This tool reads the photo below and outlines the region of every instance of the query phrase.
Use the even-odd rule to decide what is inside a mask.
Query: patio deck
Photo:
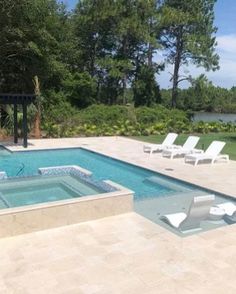
[[[43,293],[88,294],[125,293],[170,294],[232,293],[236,293],[236,284],[235,280],[236,272],[236,225],[232,225],[185,238],[181,238],[135,213],[129,213],[121,215],[75,225],[8,238],[0,239],[0,293]],[[117,137],[105,138],[93,138],[54,139],[46,140],[29,140],[29,150],[38,149],[75,147],[79,146],[139,165],[223,193],[236,197],[236,162],[232,161],[228,164],[220,163],[211,166],[207,164],[194,167],[188,164],[184,164],[182,159],[168,160],[156,154],[151,157],[142,151],[143,143],[129,139]],[[21,146],[9,146],[11,150],[24,150]]]

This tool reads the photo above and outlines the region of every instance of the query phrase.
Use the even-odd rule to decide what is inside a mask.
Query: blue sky
[[[215,85],[223,87],[229,88],[235,85],[236,87],[236,0],[218,0],[215,6],[215,24],[218,28],[218,31],[216,35],[218,44],[217,48],[217,52],[220,57],[220,70],[215,72],[205,72],[203,68],[196,68],[193,66],[189,66],[182,69],[182,73],[189,74],[196,77],[202,73],[205,73],[208,77]],[[165,71],[161,75],[157,76],[158,83],[160,84],[162,88],[169,88],[171,85],[169,81],[170,77],[168,73],[172,70],[168,66]],[[78,1],[79,0],[62,0],[67,5],[69,9],[73,9]],[[186,84],[182,83],[182,87],[188,86],[187,82]],[[157,55],[157,60],[163,58]]]

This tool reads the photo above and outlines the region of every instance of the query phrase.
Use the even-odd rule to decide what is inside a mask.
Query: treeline
[[[203,74],[198,79],[193,80],[189,88],[185,89],[179,89],[178,92],[177,108],[181,109],[185,111],[204,111],[208,112],[231,113],[236,113],[236,87],[232,87],[231,89],[227,89],[215,86],[210,82],[207,79]],[[168,108],[170,107],[171,103],[171,90],[161,90],[162,104]]]
[[[120,0],[116,1],[110,0],[95,1],[91,0],[83,0],[79,1],[74,11],[69,12],[64,5],[59,3],[55,0],[0,0],[0,92],[28,93],[35,91],[35,85],[33,81],[37,81],[37,94],[41,96],[45,108],[49,109],[54,108],[58,109],[58,114],[72,111],[70,107],[84,108],[92,104],[123,104],[132,103],[136,106],[144,105],[151,106],[156,103],[162,103],[172,107],[191,108],[201,108],[202,98],[207,109],[208,103],[200,91],[189,76],[182,77],[179,73],[181,66],[191,63],[201,66],[208,70],[218,70],[218,56],[215,52],[216,42],[215,43],[214,8],[215,0]],[[157,50],[161,50],[166,55],[166,62],[173,65],[171,93],[160,90],[157,81],[165,65],[158,59]],[[180,83],[184,80],[192,81],[192,87],[188,90],[178,91]],[[192,101],[194,91],[198,93]]]

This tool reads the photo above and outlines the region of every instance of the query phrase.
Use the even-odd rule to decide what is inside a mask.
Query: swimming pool
[[[165,196],[181,192],[191,191],[197,189],[192,186],[185,184],[173,179],[170,180],[166,177],[145,169],[135,166],[92,152],[79,148],[75,148],[71,149],[60,149],[36,151],[15,152],[6,154],[0,159],[0,171],[5,171],[9,177],[30,176],[38,174],[38,169],[42,167],[73,165],[77,165],[92,172],[92,177],[97,180],[111,180],[128,188],[134,191],[136,200],[153,197]]]
[[[92,172],[92,179],[96,181],[110,180],[123,186],[135,192],[134,199],[134,210],[145,217],[169,229],[176,233],[176,231],[169,226],[165,224],[159,219],[161,215],[183,211],[187,212],[191,201],[194,196],[201,196],[210,192],[204,189],[157,173],[152,171],[90,151],[80,148],[72,148],[68,149],[55,149],[35,151],[31,151],[11,152],[3,151],[4,153],[0,161],[0,171],[5,171],[9,177],[24,177],[38,175],[38,169],[44,167],[72,165],[77,165]],[[223,220],[218,222],[206,221],[203,225],[203,230],[207,230],[218,227],[228,225]],[[225,197],[216,193],[215,204],[221,203],[226,201]]]

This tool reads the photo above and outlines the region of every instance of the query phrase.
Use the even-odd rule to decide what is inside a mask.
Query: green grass
[[[226,146],[224,148],[222,152],[223,153],[229,154],[231,160],[236,160],[236,133],[209,133],[207,134],[194,134],[200,137],[199,144],[198,142],[197,148],[203,149],[206,150],[206,149],[210,144],[213,140],[218,140],[226,142]],[[141,136],[133,137],[131,138],[136,139],[138,140],[153,143],[161,143],[165,137],[167,135],[152,135],[148,136]],[[179,144],[183,144],[188,136],[190,135],[187,134],[180,134],[174,143]]]

